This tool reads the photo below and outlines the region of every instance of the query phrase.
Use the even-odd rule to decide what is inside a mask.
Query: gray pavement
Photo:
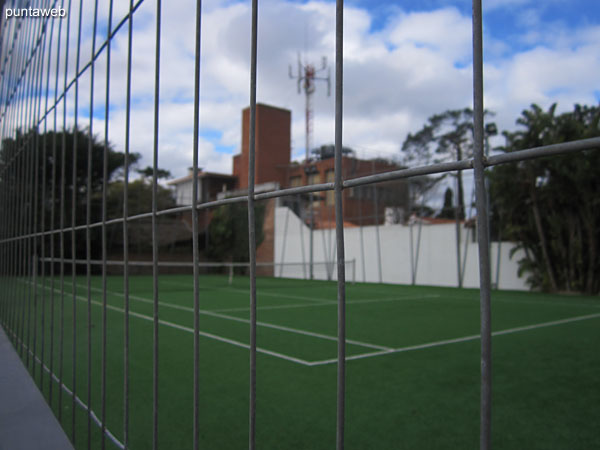
[[[0,325],[0,450],[73,449],[72,445],[13,347],[2,327]]]

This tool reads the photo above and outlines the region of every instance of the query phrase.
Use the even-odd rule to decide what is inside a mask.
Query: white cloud
[[[424,48],[453,61],[458,62],[470,58],[471,40],[471,18],[463,16],[456,8],[447,8],[433,11],[403,14],[392,24],[392,28],[389,32],[389,41],[396,46],[408,46],[419,49]]]
[[[472,100],[470,58],[471,46],[471,18],[452,7],[411,13],[392,8],[383,30],[372,31],[372,17],[368,10],[350,6],[345,9],[344,124],[344,144],[372,155],[392,154],[398,151],[407,133],[419,129],[430,114],[471,105]],[[527,13],[528,34],[521,36],[522,42],[529,40],[531,48],[518,52],[510,48],[510,43],[486,37],[485,44],[493,59],[486,61],[485,72],[486,106],[497,112],[496,121],[503,127],[512,127],[519,113],[534,101],[546,106],[556,100],[563,109],[571,108],[573,102],[593,103],[600,65],[600,26],[587,26],[575,31],[564,27],[554,33],[536,13]],[[239,149],[241,126],[241,110],[249,104],[250,12],[248,3],[213,1],[203,3],[200,124],[203,131],[200,147],[200,166],[209,170],[230,172],[231,158],[222,149]],[[259,7],[258,101],[292,109],[292,142],[294,154],[304,152],[304,96],[297,93],[295,82],[288,77],[289,64],[296,71],[297,53],[301,53],[304,60],[319,65],[322,55],[327,57],[333,73],[335,41],[335,4],[323,1],[311,1],[303,4],[278,0],[264,0]],[[176,176],[183,175],[191,164],[193,119],[195,12],[188,2],[173,0],[163,6],[160,85],[160,166],[170,170]],[[154,1],[146,0],[135,14],[133,43],[131,149],[144,155],[143,165],[152,164],[155,40]],[[124,146],[127,46],[127,27],[126,23],[111,44],[111,100],[110,139],[120,151]],[[314,146],[333,142],[334,98],[326,96],[325,83],[318,85],[314,99]],[[104,53],[96,62],[95,101],[96,110],[102,112],[104,100],[106,58]],[[526,0],[495,0],[486,3],[486,8],[519,7],[533,3]],[[79,80],[81,111],[89,104],[89,78],[87,74]],[[115,2],[114,25],[128,12],[128,2]],[[91,36],[88,31],[82,42],[82,61],[88,61],[91,49]],[[76,43],[71,35],[69,77],[73,75]],[[71,34],[76,28],[77,10],[71,10]],[[99,17],[105,17],[108,8],[100,1]],[[94,123],[95,132],[102,131],[102,119]],[[86,9],[86,30],[93,15]],[[82,124],[89,113],[80,112]],[[72,117],[72,91],[68,97]],[[97,46],[105,39],[99,32]]]

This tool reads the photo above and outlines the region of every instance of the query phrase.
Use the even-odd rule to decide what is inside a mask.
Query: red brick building
[[[312,152],[314,157],[308,162],[291,162],[291,111],[262,104],[257,104],[256,111],[255,158],[255,183],[257,192],[269,190],[330,182],[334,182],[334,149],[332,145],[322,146]],[[383,224],[389,211],[393,209],[401,222],[408,217],[408,189],[405,181],[396,181],[343,190],[344,226]],[[263,229],[264,240],[257,250],[257,261],[262,262],[273,261],[274,241],[274,212],[277,205],[289,206],[308,224],[316,228],[335,228],[334,191],[327,191],[269,200],[266,205]],[[243,195],[247,192],[248,181],[250,108],[242,110],[241,153],[233,156],[233,175],[198,171],[198,199],[201,203],[213,201],[223,197]],[[357,158],[351,149],[344,147],[342,161],[343,179],[350,179],[400,169],[397,165],[381,159],[366,160]],[[193,178],[191,174],[168,183],[175,187],[175,194],[178,205],[191,205]],[[212,217],[212,210],[201,210],[199,217],[199,228],[208,242],[208,226]],[[191,230],[191,214],[185,213],[181,218]]]
[[[345,189],[342,194],[344,219],[345,223],[359,226],[363,225],[384,224],[386,209],[402,210],[402,214],[408,211],[408,192],[406,183],[399,181],[394,181],[372,185]],[[298,163],[289,165],[287,169],[288,187],[334,182],[335,177],[333,151],[333,146],[321,147],[321,155],[307,163]],[[346,180],[399,169],[397,165],[381,159],[367,160],[356,158],[349,150],[342,158],[342,178]],[[312,202],[312,209],[314,213],[314,224],[316,228],[328,228],[334,226],[334,190],[314,194],[317,200]]]
[[[310,161],[301,163],[291,161],[291,111],[262,104],[257,104],[256,110],[255,177],[256,185],[272,182],[277,182],[281,188],[293,187],[330,182],[334,182],[334,157],[333,146],[323,146],[313,151],[314,157]],[[384,224],[386,208],[408,211],[408,190],[405,182],[399,181],[344,190],[343,199],[344,221],[349,224],[359,225]],[[307,209],[312,210],[314,226],[318,228],[334,227],[334,191],[327,191],[304,196],[300,199],[284,199],[284,203],[294,207],[297,213]],[[343,178],[347,179],[399,169],[397,165],[381,159],[365,160],[355,157],[352,150],[345,148],[342,163]],[[245,108],[242,113],[242,140],[241,153],[233,157],[233,174],[237,179],[237,189],[247,189],[248,183],[249,129],[250,109]]]
[[[287,185],[285,168],[290,164],[291,154],[291,111],[262,104],[256,104],[256,113],[255,154],[255,185],[276,181],[282,187]],[[242,128],[241,153],[233,157],[233,174],[237,179],[237,189],[247,189],[248,185],[250,111],[249,106],[242,111]]]

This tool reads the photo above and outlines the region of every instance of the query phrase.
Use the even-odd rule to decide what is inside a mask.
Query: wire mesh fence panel
[[[346,400],[353,394],[346,370],[350,361],[480,339],[479,448],[492,448],[492,290],[486,168],[550,156],[600,149],[600,137],[548,145],[485,157],[484,151],[483,54],[481,0],[473,0],[473,158],[408,168],[381,159],[360,160],[343,147],[343,99],[354,95],[344,91],[344,4],[337,0],[335,8],[334,146],[322,148],[318,159],[278,167],[285,180],[265,183],[258,168],[262,161],[259,116],[269,113],[257,100],[257,84],[260,79],[259,2],[252,0],[242,39],[248,41],[249,107],[241,145],[248,148],[237,161],[240,177],[203,172],[201,127],[203,55],[203,30],[201,1],[193,5],[194,37],[183,51],[193,54],[193,63],[173,67],[165,24],[173,19],[160,2],[38,1],[34,8],[7,1],[0,28],[0,266],[0,323],[76,448],[211,448],[219,438],[258,449],[268,433],[281,434],[260,418],[292,416],[308,428],[312,413],[325,416],[314,447],[352,447],[346,413],[357,408]],[[431,341],[418,343],[383,321],[363,330],[360,319],[386,318],[387,311],[366,310],[348,320],[347,305],[438,300],[440,293],[397,295],[384,283],[386,242],[380,226],[407,221],[416,208],[414,192],[431,176],[460,171],[473,171],[478,256],[479,304],[477,327],[465,325],[468,335],[451,338],[431,332]],[[191,173],[178,181],[189,186],[184,196],[174,196],[162,179],[161,159],[169,146],[161,137],[161,123],[174,120],[183,122],[193,151],[181,150]],[[291,394],[283,364],[312,368],[336,365],[335,383],[330,373],[324,392],[314,387],[321,381],[310,378],[305,393]],[[498,335],[596,319],[599,314],[586,310],[586,314],[568,318],[552,313],[533,326],[511,322]],[[421,225],[415,231],[410,225],[410,255],[404,258],[413,285],[417,284]],[[162,89],[180,90],[192,108],[173,112],[161,102]],[[290,412],[275,394],[261,402],[262,378],[304,407]],[[345,234],[351,225],[360,227],[360,262],[346,257]],[[141,156],[132,149],[151,148],[152,164],[134,173]],[[463,282],[467,256],[457,244],[459,287]],[[180,71],[181,88],[160,80],[168,70]],[[374,242],[364,244],[363,226],[375,226]],[[364,252],[376,253],[375,267],[366,267]],[[286,431],[295,439],[310,439],[302,429]],[[377,274],[374,285],[354,283],[367,280],[367,270]],[[132,103],[142,103],[141,118],[132,117]],[[371,340],[378,327],[390,344]],[[232,423],[219,423],[219,407]],[[284,231],[281,239],[272,232],[277,223]],[[326,396],[328,405],[313,407],[307,399],[317,404]]]

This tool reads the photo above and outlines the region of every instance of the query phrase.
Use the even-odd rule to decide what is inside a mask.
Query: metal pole
[[[376,238],[376,242],[378,269],[378,275],[379,283],[383,283],[382,276],[381,247],[379,225],[379,214],[378,195],[377,188],[376,184],[373,184],[373,196],[375,212],[375,224]],[[375,173],[375,163],[373,159],[372,164],[372,172]]]
[[[108,138],[109,134],[110,92],[111,48],[111,37],[113,6],[113,0],[110,0],[109,5],[107,29],[106,52],[106,85],[104,138],[103,161],[102,194],[102,236],[101,240],[102,246],[102,335],[101,378],[101,449],[104,450],[106,445],[106,417],[107,409],[106,405],[107,387],[107,316],[107,248],[108,244],[107,239],[107,207],[108,181],[108,163],[109,143]]]
[[[345,399],[346,317],[345,269],[344,262],[345,255],[344,246],[343,211],[342,145],[343,107],[343,0],[336,0],[336,49],[335,92],[335,198],[336,224],[337,260],[338,277],[337,290],[338,312],[338,351],[337,374],[337,409],[336,446],[337,450],[344,450],[345,410]]]
[[[289,208],[286,208],[286,213],[284,229],[282,246],[280,262],[282,263],[284,262],[285,250],[287,238],[288,225],[289,215]],[[279,273],[279,277],[283,277],[283,264],[281,264],[280,267]],[[304,269],[304,264],[303,267]]]
[[[92,383],[92,324],[91,261],[92,256],[91,251],[91,226],[92,221],[91,214],[91,204],[93,147],[94,136],[93,131],[94,99],[95,66],[94,57],[96,46],[96,39],[98,8],[98,0],[94,1],[94,18],[93,22],[90,75],[90,105],[88,130],[87,169],[86,216],[86,276],[87,322],[87,403],[88,407],[87,416],[87,445],[89,450],[91,447],[91,439]]]
[[[65,302],[65,232],[64,228],[66,219],[66,151],[67,143],[66,136],[67,96],[63,95],[63,127],[61,149],[61,189],[60,212],[60,288],[61,295],[60,314],[59,351],[59,360],[58,419],[61,423],[62,415],[62,400],[64,365],[64,336]],[[67,21],[64,68],[64,81],[63,92],[67,92],[70,37],[70,14],[67,14]],[[68,10],[71,10],[72,0],[68,1]]]
[[[314,194],[311,192],[309,195],[309,208],[310,220],[309,225],[310,223],[309,244],[309,279],[312,280],[314,279],[314,211],[313,204]]]
[[[60,45],[62,30],[62,19],[58,26],[58,33],[56,49],[56,62],[54,92],[53,124],[52,143],[52,165],[50,203],[51,201],[50,214],[50,230],[55,230],[56,206],[57,161],[57,140],[56,136],[57,130],[57,107],[56,107],[58,92],[59,69],[60,57]],[[50,342],[49,369],[50,373],[54,373],[54,337],[55,315],[55,266],[54,262],[55,256],[55,237],[53,233],[50,236],[50,277],[51,281],[50,286]],[[48,380],[48,386],[49,392],[48,396],[49,404],[52,408],[53,398],[53,380],[51,375]],[[48,75],[50,72],[50,65],[51,59],[48,60]],[[47,83],[47,92],[49,92],[49,87]],[[48,106],[46,103],[46,111],[48,111]]]
[[[72,178],[71,201],[71,252],[72,262],[71,266],[72,294],[72,319],[73,323],[72,336],[72,402],[71,407],[72,419],[71,424],[72,430],[72,440],[74,447],[76,444],[76,399],[77,395],[76,391],[77,371],[77,301],[76,274],[77,270],[76,265],[76,233],[75,228],[76,224],[77,198],[77,168],[78,136],[79,132],[78,128],[79,88],[79,77],[82,29],[82,18],[83,0],[80,0],[79,7],[79,13],[75,71],[74,112],[73,140],[72,155]]]
[[[158,450],[158,430],[159,422],[158,417],[159,401],[158,397],[159,393],[159,300],[158,295],[159,291],[158,278],[159,273],[158,268],[158,241],[157,218],[158,206],[157,202],[158,198],[158,180],[157,176],[158,166],[158,161],[159,111],[160,75],[160,48],[161,26],[161,14],[162,4],[161,0],[157,0],[156,7],[155,63],[154,98],[154,119],[153,142],[153,168],[152,191],[152,226],[153,280],[153,433],[152,446],[153,450]]]
[[[364,228],[362,212],[363,191],[362,187],[359,187],[354,190],[358,192],[359,208],[359,215],[360,245],[361,255],[362,281],[366,283],[366,267],[365,260],[364,243],[364,239],[363,230]]]
[[[192,220],[193,237],[193,258],[194,266],[193,270],[194,332],[194,343],[193,356],[194,360],[193,375],[193,450],[199,450],[200,428],[200,381],[199,377],[200,369],[200,323],[199,318],[200,314],[199,285],[199,261],[198,238],[199,229],[197,204],[198,200],[198,170],[199,136],[200,92],[200,71],[201,49],[201,28],[202,4],[201,0],[197,0],[196,6],[195,53],[194,103],[193,167]]]
[[[460,223],[461,213],[459,192],[458,185],[458,172],[457,174],[457,182],[456,189],[457,193],[456,198],[457,203],[455,209],[455,225],[456,247],[457,273],[458,288],[462,288],[462,278],[461,261],[462,261],[461,254],[461,232]]]
[[[47,175],[46,170],[47,152],[46,147],[47,117],[44,113],[44,133],[42,143],[41,168],[42,169],[41,190],[36,189],[36,197],[39,196],[34,203],[36,209],[40,207],[40,223],[35,228],[40,230],[40,244],[41,260],[45,260],[45,234],[44,236],[46,217],[46,183]],[[43,32],[44,36],[40,60],[38,94],[38,101],[37,114],[35,118],[35,123],[38,129],[41,121],[42,98],[45,97],[45,109],[47,112],[51,53],[51,45],[54,27],[54,21],[52,21],[52,25],[50,33],[47,69],[46,74],[46,88],[44,97],[41,93],[44,92],[44,60],[46,56],[47,28],[47,22],[45,23]],[[45,263],[42,262],[40,269],[42,283],[41,296],[41,350],[40,389],[43,393],[44,383],[44,371],[43,367],[45,359],[45,333],[46,319],[45,315],[46,305],[45,278]],[[36,136],[36,156],[38,160],[35,165],[36,169],[36,176],[39,165],[39,158],[40,152],[39,147],[40,143],[39,132]],[[34,247],[34,257],[37,269],[37,252]],[[35,294],[37,292],[37,284],[34,283]]]
[[[250,275],[250,360],[249,413],[249,449],[254,450],[256,446],[256,327],[257,318],[256,275],[256,242],[254,192],[255,180],[256,102],[257,54],[258,12],[258,0],[252,0],[251,58],[250,79],[250,116],[248,186],[248,216]]]
[[[123,240],[123,273],[124,311],[124,363],[123,386],[123,440],[124,450],[128,450],[129,438],[129,418],[130,404],[129,400],[130,382],[130,333],[129,312],[130,308],[129,287],[129,250],[128,223],[127,219],[129,215],[129,168],[130,146],[131,102],[132,43],[133,37],[133,0],[130,0],[127,49],[127,74],[125,132],[124,179],[123,186],[123,222],[122,226]]]
[[[473,0],[473,89],[474,131],[474,168],[476,196],[479,256],[480,290],[481,362],[480,432],[480,450],[487,450],[491,449],[492,382],[491,335],[491,290],[488,228],[484,166],[483,143],[483,118],[484,114],[483,103],[483,60],[482,37],[482,17],[481,0]]]

